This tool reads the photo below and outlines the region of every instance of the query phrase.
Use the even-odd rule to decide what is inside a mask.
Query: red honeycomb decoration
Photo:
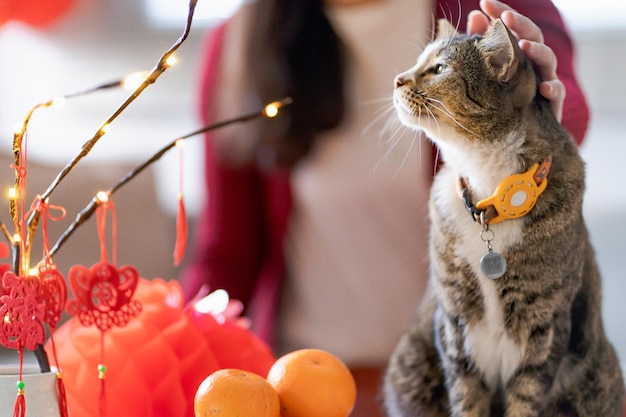
[[[247,324],[238,317],[239,308],[228,308],[224,313],[199,311],[193,306],[185,307],[182,289],[177,281],[152,280],[140,279],[134,297],[142,306],[142,312],[124,327],[114,327],[107,331],[104,346],[107,366],[106,405],[107,415],[154,417],[193,417],[193,399],[195,391],[203,379],[218,368],[236,367],[263,375],[267,373],[275,358],[268,346],[242,325]],[[56,331],[55,336],[58,360],[63,369],[68,405],[73,416],[98,417],[98,398],[99,382],[92,372],[100,359],[100,331],[94,326],[84,327],[77,317],[73,317]],[[236,306],[238,302],[230,300],[229,307]],[[49,341],[45,349],[52,352]]]

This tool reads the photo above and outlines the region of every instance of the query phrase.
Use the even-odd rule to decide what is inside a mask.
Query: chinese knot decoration
[[[44,329],[42,324],[45,317],[45,308],[39,298],[39,278],[32,276],[19,277],[10,271],[6,271],[2,279],[3,288],[9,290],[9,294],[0,296],[0,316],[2,320],[0,324],[0,342],[5,347],[18,350],[26,349],[33,350],[44,341],[45,335]]]
[[[80,265],[76,265],[70,270],[69,277],[70,286],[76,298],[68,301],[67,310],[70,315],[76,315],[84,327],[94,325],[103,332],[114,326],[125,326],[130,319],[141,311],[141,304],[137,301],[131,299],[138,282],[139,275],[135,268],[128,266],[124,266],[119,269],[105,262],[100,262],[95,264],[90,268]]]

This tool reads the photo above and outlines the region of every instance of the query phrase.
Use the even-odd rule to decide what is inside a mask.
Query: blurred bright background
[[[76,0],[71,9],[60,19],[47,27],[39,28],[16,22],[9,22],[0,27],[0,52],[4,63],[0,67],[0,144],[1,154],[10,155],[13,131],[33,105],[59,95],[80,90],[122,77],[132,72],[151,69],[182,32],[187,11],[186,0]],[[604,317],[609,336],[619,351],[622,361],[626,364],[626,274],[621,260],[626,253],[626,188],[619,176],[626,152],[625,120],[626,104],[626,5],[612,0],[595,0],[592,4],[581,0],[558,0],[558,4],[576,42],[576,62],[580,79],[592,109],[592,122],[582,153],[588,164],[588,188],[585,206],[588,225],[604,277]],[[190,37],[177,54],[178,64],[169,70],[134,103],[113,125],[111,131],[81,164],[85,166],[84,182],[67,191],[65,195],[76,197],[82,207],[93,196],[85,188],[94,183],[94,187],[107,188],[131,167],[144,160],[165,143],[200,126],[197,115],[198,75],[202,37],[207,28],[234,12],[242,0],[199,0],[197,15]],[[129,193],[127,208],[135,211],[131,222],[124,224],[125,212],[118,209],[122,229],[121,240],[128,240],[132,262],[147,276],[176,277],[177,270],[171,266],[170,244],[173,240],[173,224],[178,188],[177,156],[173,153],[154,166]],[[52,175],[70,159],[129,93],[121,90],[105,92],[71,101],[61,110],[48,109],[35,114],[29,129],[29,157],[32,163],[41,165],[42,172]],[[188,209],[193,217],[203,198],[200,141],[199,137],[185,145],[185,193]],[[0,172],[0,182],[3,188],[13,180],[9,166]],[[145,245],[130,244],[131,237],[143,234]],[[32,181],[45,188],[53,177]],[[154,212],[162,212],[162,217],[145,219]],[[9,218],[7,213],[0,212],[0,219]],[[95,235],[95,228],[86,234]]]

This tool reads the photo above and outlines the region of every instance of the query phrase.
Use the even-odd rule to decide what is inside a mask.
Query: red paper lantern
[[[74,5],[74,0],[2,0],[0,3],[0,26],[5,23],[12,20],[18,20],[36,27],[44,27],[49,25],[59,18]]]
[[[154,417],[193,417],[193,397],[198,386],[208,375],[220,368],[233,367],[258,373],[265,376],[275,359],[270,349],[247,329],[240,326],[235,318],[200,312],[191,307],[184,309],[182,289],[177,281],[150,280],[140,279],[134,298],[143,304],[142,313],[123,327],[116,327],[107,331],[104,340],[106,372],[106,405],[107,415]],[[100,383],[97,375],[97,366],[100,361],[100,330],[95,327],[83,327],[76,318],[72,318],[54,333],[57,354],[65,385],[70,415],[96,416]]]

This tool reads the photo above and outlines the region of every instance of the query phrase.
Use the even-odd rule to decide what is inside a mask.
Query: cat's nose
[[[395,77],[395,88],[398,88],[409,83],[410,81],[409,79],[404,76],[400,75]]]

